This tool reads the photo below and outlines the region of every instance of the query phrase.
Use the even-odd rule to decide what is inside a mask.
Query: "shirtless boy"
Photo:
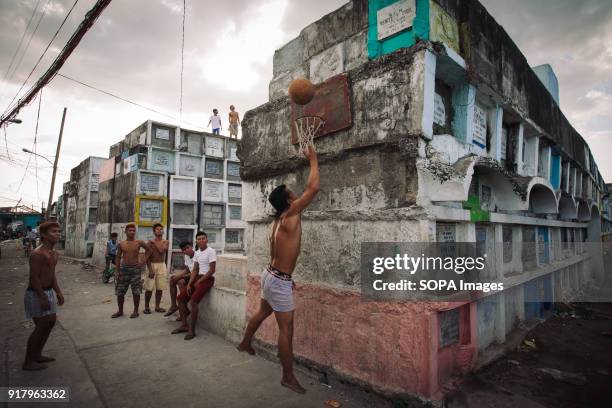
[[[60,238],[60,225],[54,222],[43,222],[39,228],[42,240],[41,245],[34,250],[29,260],[30,273],[29,284],[24,296],[24,301],[26,317],[33,320],[35,328],[28,339],[25,360],[22,367],[25,370],[41,370],[48,367],[45,363],[55,361],[54,358],[42,355],[42,351],[51,332],[56,322],[56,303],[61,306],[64,302],[64,298],[58,284],[55,272],[58,256],[53,248]],[[55,297],[57,295],[57,303]]]
[[[182,290],[189,280],[194,261],[193,260],[195,253],[191,242],[185,241],[186,242],[181,242],[179,246],[184,256],[184,267],[178,269],[170,276],[170,288],[171,306],[167,313],[163,316],[169,316],[178,311],[177,299],[177,289]]]
[[[167,290],[168,286],[167,281],[167,270],[166,259],[169,246],[169,241],[163,239],[163,226],[158,223],[153,226],[154,239],[149,241],[148,244],[150,251],[148,252],[147,265],[148,273],[145,277],[144,281],[145,295],[145,308],[143,312],[146,314],[151,314],[150,305],[150,301],[152,296],[152,292],[155,291],[155,311],[161,313],[167,312],[160,305],[161,299],[163,294],[163,290]]]
[[[249,321],[242,341],[237,348],[250,354],[254,354],[254,350],[251,345],[252,338],[263,321],[273,312],[279,328],[278,346],[283,372],[281,384],[298,393],[305,393],[305,389],[300,385],[293,372],[293,355],[292,346],[294,309],[293,296],[293,283],[292,276],[301,247],[301,212],[306,209],[315,197],[319,189],[319,175],[318,162],[315,149],[311,146],[304,151],[304,155],[309,159],[311,169],[306,189],[300,197],[283,185],[276,187],[269,196],[269,201],[276,210],[275,219],[271,226],[270,233],[270,264],[263,272],[261,279],[261,288],[262,292],[259,310]]]
[[[139,256],[140,248],[146,249],[148,258],[149,247],[143,240],[135,240],[136,228],[135,224],[129,224],[125,226],[126,240],[120,242],[118,246],[115,262],[117,274],[116,279],[116,292],[118,307],[118,311],[110,317],[115,318],[123,316],[123,308],[125,295],[130,285],[132,291],[134,307],[133,312],[129,318],[137,318],[139,309],[140,296],[142,289],[142,267],[139,261]]]
[[[234,105],[230,105],[229,110],[230,108],[229,117],[229,137],[235,136],[237,140],[238,136],[238,127],[240,123],[239,117],[239,113],[235,111],[235,109]]]

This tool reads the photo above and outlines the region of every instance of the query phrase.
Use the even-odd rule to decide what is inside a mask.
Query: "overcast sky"
[[[55,197],[60,194],[62,184],[69,179],[69,170],[90,155],[107,157],[110,146],[147,119],[178,123],[179,101],[182,0],[114,0],[87,34],[60,72],[81,81],[165,113],[168,117],[123,102],[59,77],[43,90],[36,149],[43,155],[54,156],[63,105],[68,107]],[[345,0],[274,0],[219,2],[187,0],[183,106],[183,126],[203,130],[213,107],[219,108],[225,121],[229,105],[234,103],[240,113],[266,102],[274,50],[298,34],[302,28],[343,4]],[[612,146],[612,6],[608,0],[578,2],[573,0],[481,0],[493,16],[505,27],[532,65],[550,63],[559,78],[561,107],[571,122],[590,144],[604,178],[612,182],[612,160],[607,159]],[[4,111],[64,18],[75,0],[0,0],[0,93],[0,111]],[[13,205],[20,199],[37,207],[47,201],[52,166],[43,159],[31,160],[27,173],[28,154],[21,152],[21,148],[33,149],[39,99],[21,111],[22,124],[8,126],[6,136],[8,147],[0,140],[0,205]],[[80,0],[47,54],[27,84],[26,89],[43,73],[96,0]],[[38,8],[10,70],[9,65],[37,3]],[[42,15],[38,30],[29,38]]]

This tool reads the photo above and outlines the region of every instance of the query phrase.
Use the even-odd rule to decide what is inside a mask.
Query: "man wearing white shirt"
[[[193,262],[193,266],[188,284],[182,288],[180,293],[177,298],[179,305],[179,310],[181,321],[182,322],[180,327],[172,331],[172,335],[186,332],[185,340],[192,340],[195,336],[195,330],[198,317],[198,307],[200,302],[204,296],[214,285],[214,276],[216,264],[216,254],[215,250],[207,246],[207,234],[201,231],[196,234],[196,240],[197,250],[194,255]],[[188,308],[187,303],[188,301],[191,311],[189,321],[187,321]]]
[[[212,133],[215,134],[219,135],[220,134],[220,130],[222,126],[221,117],[222,116],[218,115],[218,111],[217,109],[213,109],[213,115],[210,117],[209,122],[207,126],[211,126],[212,128]]]
[[[193,260],[195,253],[192,242],[185,241],[180,243],[179,247],[184,255],[184,267],[178,268],[178,270],[171,275],[169,285],[170,283],[170,288],[171,306],[167,313],[163,316],[170,316],[179,310],[176,299],[178,294],[177,285],[179,292],[188,283],[193,265],[194,261]]]

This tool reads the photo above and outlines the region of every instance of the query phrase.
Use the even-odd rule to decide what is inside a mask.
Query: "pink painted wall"
[[[358,292],[336,289],[308,283],[298,282],[294,294],[296,307],[294,337],[294,353],[345,375],[368,383],[375,388],[385,392],[399,392],[430,396],[438,391],[438,357],[437,343],[438,331],[436,313],[445,304],[420,302],[378,302],[362,300]],[[254,314],[260,304],[260,275],[249,275],[247,287],[247,316]],[[276,346],[278,333],[275,320],[272,316],[259,329],[256,338],[261,341]]]

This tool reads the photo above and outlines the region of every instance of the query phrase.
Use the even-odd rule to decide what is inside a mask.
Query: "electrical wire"
[[[35,7],[34,8],[26,26],[16,49],[11,59],[10,63],[4,76],[3,81],[6,81],[7,78],[9,73],[10,72],[17,55],[20,49],[24,39],[30,27],[30,26],[39,6],[41,0],[38,0]]]
[[[49,42],[41,55],[29,74],[13,98],[9,104],[9,105],[3,114],[3,116],[10,110],[11,106],[34,72],[42,60],[44,56],[57,36],[71,14],[77,4],[79,0],[75,0],[75,1],[62,22]]]
[[[33,38],[38,30],[39,26],[45,15],[45,11],[50,1],[51,0],[47,0],[46,4],[45,4],[41,10],[41,13],[39,18],[34,29],[30,35],[27,43],[21,54],[18,63],[13,67],[13,71],[10,74],[6,82],[7,86],[10,83],[13,77],[18,70],[28,49]]]
[[[57,77],[58,76],[76,83],[91,89],[122,101],[144,109],[153,112],[171,119],[176,121],[178,119],[176,117],[141,104],[101,89],[94,86],[70,77],[61,73],[57,73]],[[204,129],[204,128],[198,125],[192,124],[188,122],[184,122],[189,125],[197,128]]]
[[[36,123],[34,138],[32,149],[34,149],[34,145],[36,144],[39,125],[40,113],[41,109],[42,93],[42,88],[39,94],[38,109]],[[25,170],[18,187],[16,191],[17,192],[19,192],[23,183],[26,174],[28,170],[32,155],[28,154],[28,159]]]

